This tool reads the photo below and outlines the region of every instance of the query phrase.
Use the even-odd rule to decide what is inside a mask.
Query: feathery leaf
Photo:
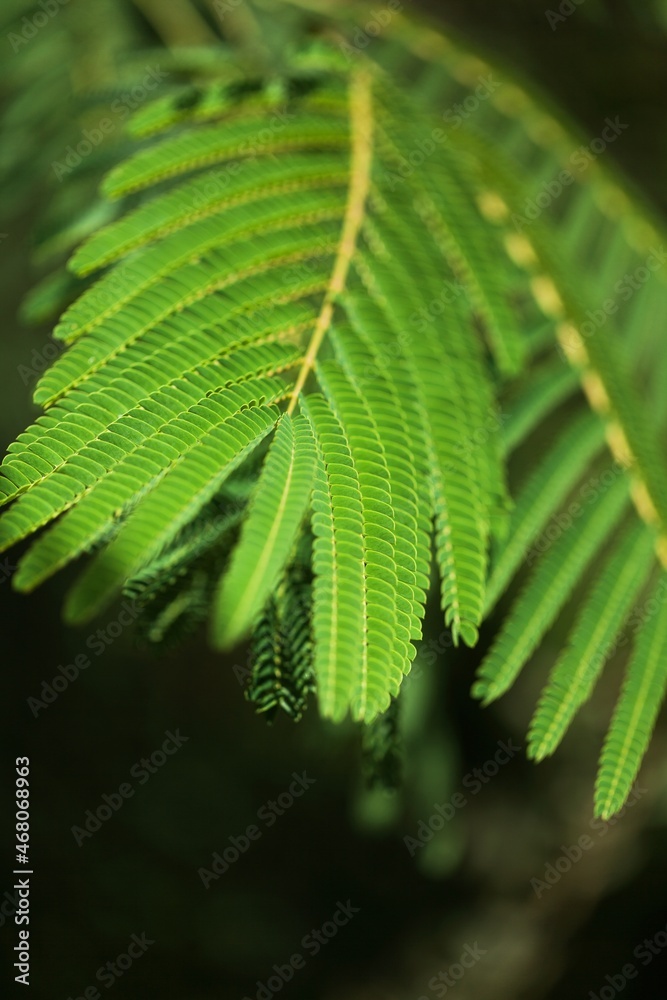
[[[215,644],[227,649],[245,635],[266,603],[285,567],[309,502],[314,476],[316,456],[315,445],[309,425],[301,415],[293,419],[285,413],[279,421],[277,430],[250,505],[248,516],[243,526],[240,540],[234,551],[230,567],[222,579],[214,610],[213,627]]]

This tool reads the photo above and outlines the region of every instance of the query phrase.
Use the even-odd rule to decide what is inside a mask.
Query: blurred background
[[[67,578],[58,578],[27,599],[11,591],[13,555],[1,562],[3,843],[12,846],[14,759],[28,755],[31,763],[31,992],[38,1000],[101,995],[203,999],[284,996],[299,1000],[417,1000],[448,995],[483,1000],[660,996],[667,966],[665,725],[657,732],[631,808],[612,824],[591,821],[595,763],[624,665],[618,657],[556,757],[536,769],[523,755],[526,725],[561,636],[558,626],[512,693],[486,712],[469,698],[470,681],[485,648],[452,655],[434,605],[427,621],[425,652],[407,686],[404,720],[405,784],[394,793],[365,786],[358,730],[324,725],[313,710],[297,725],[283,717],[270,728],[243,698],[247,649],[229,659],[210,653],[202,636],[158,657],[138,646],[115,610],[89,632],[63,628],[58,615]],[[3,333],[0,444],[3,450],[36,414],[29,397],[37,376],[52,355],[47,322],[26,326],[18,318],[25,295],[80,233],[105,221],[96,205],[82,225],[70,206],[94,195],[102,170],[123,150],[122,124],[134,99],[117,76],[119,50],[128,82],[147,66],[170,70],[174,44],[186,42],[198,66],[218,31],[230,41],[253,30],[242,0],[214,4],[45,0],[42,4],[3,0],[0,20],[2,123],[0,247]],[[667,5],[614,0],[485,3],[480,0],[404,0],[403,7],[453,31],[523,78],[532,80],[564,107],[585,135],[596,136],[600,120],[618,115],[631,126],[609,153],[649,201],[667,209]],[[66,98],[72,88],[105,92],[114,125],[110,151],[100,150],[72,178],[71,197],[53,168],[82,129]],[[13,986],[12,864],[10,856],[0,872],[2,975]],[[289,36],[291,7],[264,3],[278,45]],[[26,310],[37,321],[57,289],[47,282]],[[384,0],[368,7],[368,19],[387,7]],[[637,978],[621,972],[631,962]]]

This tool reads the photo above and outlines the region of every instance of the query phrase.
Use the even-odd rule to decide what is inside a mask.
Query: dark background
[[[630,961],[642,972],[623,989],[623,997],[660,996],[667,960],[660,954],[644,969],[632,953],[638,944],[667,928],[665,826],[667,811],[664,728],[657,735],[640,779],[646,793],[613,828],[591,829],[591,791],[597,754],[623,666],[616,663],[556,758],[536,769],[518,754],[413,858],[403,840],[458,790],[470,769],[494,758],[498,739],[520,743],[546,668],[547,647],[508,698],[485,712],[468,698],[470,679],[483,650],[454,657],[445,655],[412,682],[412,703],[430,699],[429,729],[412,734],[406,793],[388,799],[363,791],[358,737],[355,729],[324,726],[312,710],[297,727],[284,718],[270,729],[245,701],[234,667],[245,667],[246,650],[230,661],[209,652],[202,638],[159,658],[137,649],[127,629],[98,657],[87,644],[91,631],[66,630],[58,620],[65,575],[29,597],[17,596],[1,573],[3,844],[12,845],[14,757],[27,755],[31,762],[31,987],[24,992],[37,998],[79,997],[96,982],[96,970],[125,951],[133,933],[155,942],[112,987],[117,997],[182,997],[191,1000],[249,996],[298,950],[303,936],[331,918],[339,902],[350,900],[360,911],[280,992],[296,1000],[409,1000],[437,995],[427,983],[457,960],[468,943],[486,954],[450,993],[456,997],[529,999],[595,996]],[[516,1],[500,4],[450,0],[422,5],[441,24],[449,23],[552,94],[591,135],[603,116],[618,114],[633,126],[612,153],[647,196],[665,209],[667,153],[667,28],[632,2],[587,0],[552,32],[541,3]],[[0,398],[0,445],[7,445],[34,415],[20,369],[46,341],[44,330],[24,330],[15,319],[19,302],[32,281],[29,257],[33,213],[28,205],[2,240],[3,389]],[[263,836],[206,890],[197,872],[255,822]],[[595,846],[538,900],[530,883],[584,833]],[[129,779],[136,794],[78,847],[71,829]],[[294,772],[306,772],[316,783],[270,828],[257,819],[258,809],[288,789]],[[166,731],[179,729],[188,741],[142,786],[129,777],[132,766],[161,747]],[[28,702],[81,652],[92,664],[35,717]],[[16,928],[7,916],[2,920],[3,970],[10,988]],[[10,855],[0,874],[0,893],[12,890]],[[428,632],[435,643],[441,629],[433,607]],[[112,611],[98,627],[117,619]]]

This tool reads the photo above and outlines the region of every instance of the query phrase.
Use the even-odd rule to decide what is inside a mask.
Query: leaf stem
[[[295,410],[299,395],[316,360],[318,352],[331,324],[336,298],[344,291],[351,262],[356,249],[358,237],[364,218],[366,200],[370,186],[373,140],[372,78],[370,69],[364,67],[356,72],[352,78],[350,88],[351,147],[351,174],[348,198],[340,241],[333,271],[316,325],[291,395],[287,413],[291,415]]]

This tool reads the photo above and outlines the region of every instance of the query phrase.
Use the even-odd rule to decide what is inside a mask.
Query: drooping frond
[[[93,234],[74,254],[68,266],[77,274],[83,276],[151,243],[202,220],[235,210],[246,226],[252,218],[252,207],[261,208],[264,199],[272,199],[275,207],[287,217],[294,217],[294,199],[311,191],[329,187],[346,187],[347,169],[344,158],[339,155],[296,153],[258,162],[257,169],[231,174],[225,170],[209,172],[143,204],[114,223]],[[262,219],[264,226],[269,220],[263,215]],[[316,198],[315,203],[320,207],[321,199]],[[227,213],[226,223],[233,219]]]
[[[322,397],[310,394],[304,408],[321,450],[313,493],[313,567],[315,578],[313,593],[313,629],[315,644],[315,668],[321,712],[335,721],[344,717],[350,704],[356,717],[364,718],[367,703],[368,665],[362,659],[362,649],[367,650],[366,627],[367,586],[364,560],[362,504],[358,477],[343,430],[335,415]],[[386,660],[383,656],[379,675],[384,676]],[[382,711],[384,698],[380,695],[381,702],[375,711]]]
[[[36,316],[65,303],[55,334],[64,350],[37,384],[34,400],[46,410],[10,447],[0,470],[0,551],[41,531],[20,561],[15,586],[28,591],[79,556],[93,555],[65,602],[68,619],[83,623],[124,591],[144,606],[143,634],[153,642],[168,641],[208,617],[216,644],[227,646],[252,632],[254,662],[247,697],[271,719],[279,708],[298,719],[313,688],[324,717],[373,724],[379,769],[394,774],[395,702],[422,633],[434,548],[443,620],[454,640],[474,647],[482,621],[500,621],[474,691],[487,703],[509,689],[576,590],[584,603],[532,721],[529,751],[536,760],[553,752],[622,636],[625,620],[656,565],[667,561],[667,469],[635,381],[640,380],[657,422],[664,413],[664,355],[655,361],[667,312],[664,276],[651,266],[655,279],[599,321],[599,304],[659,243],[658,229],[601,164],[583,156],[571,134],[530,95],[448,41],[397,16],[368,57],[351,56],[321,40],[311,41],[270,73],[250,72],[222,47],[216,64],[189,83],[185,73],[134,114],[129,130],[144,141],[127,159],[119,152],[101,187],[108,200],[51,238],[52,253],[85,237],[68,265],[74,277],[51,274],[28,306]],[[663,692],[663,615],[643,626],[603,756],[596,807],[606,815],[620,806],[640,763]],[[541,194],[564,169],[573,175],[560,196],[535,215]],[[527,563],[532,571],[504,621],[500,600]],[[470,121],[452,111],[473,88],[478,106]],[[595,559],[606,544],[611,552],[599,568]]]
[[[666,575],[663,573],[646,608],[633,656],[628,667],[624,684],[602,752],[596,788],[596,812],[606,819],[619,810],[629,795],[648,745],[667,687],[667,602],[665,598]]]
[[[260,152],[264,155],[276,155],[306,149],[333,149],[346,147],[348,138],[348,124],[344,116],[316,115],[303,114],[296,122],[287,121],[274,131],[267,129],[261,118],[211,125],[163,141],[139,153],[113,170],[104,182],[103,193],[112,198],[117,198],[150,186],[160,181],[201,168],[255,156]],[[268,138],[263,135],[264,130],[269,132]]]
[[[138,438],[130,435],[124,440],[125,452],[104,440],[99,444],[103,463],[80,462],[85,478],[82,482],[75,480],[76,494],[65,493],[66,505],[62,503],[64,487],[60,485],[61,478],[68,485],[77,466],[63,470],[58,481],[43,483],[41,499],[36,490],[25,495],[24,507],[34,507],[41,520],[27,528],[22,520],[21,499],[5,517],[9,531],[17,521],[21,537],[72,504],[73,499],[80,499],[52,529],[38,539],[21,562],[15,583],[20,589],[29,590],[96,543],[109,529],[115,528],[125,512],[140,497],[164,481],[168,488],[172,475],[183,478],[182,466],[189,470],[191,462],[199,465],[199,457],[206,444],[224,444],[233,457],[223,476],[217,455],[209,455],[210,472],[220,477],[220,485],[239,463],[243,455],[234,451],[251,429],[245,411],[255,410],[261,419],[278,417],[276,408],[254,405],[257,398],[276,399],[284,392],[284,384],[276,379],[243,382],[227,391],[213,391],[204,383],[201,401],[187,406],[189,396],[175,392],[166,396],[167,405],[161,399],[144,401],[142,411],[143,425],[139,443],[131,447]],[[142,567],[138,565],[130,568],[128,578]],[[178,529],[180,523],[171,530],[171,537]],[[160,545],[156,545],[154,555],[159,553]],[[162,522],[160,536],[166,530]],[[254,439],[249,438],[246,449]]]
[[[371,374],[375,357],[372,344],[383,328],[377,325],[374,333],[370,331],[370,324],[380,324],[381,317],[366,303],[349,303],[354,328],[341,328],[332,332],[332,339],[341,365],[356,391],[357,409],[366,425],[366,452],[375,453],[374,474],[380,473],[380,480],[373,488],[376,512],[385,514],[385,526],[390,532],[391,559],[395,561],[396,585],[396,628],[406,644],[407,659],[411,661],[416,651],[410,643],[421,636],[421,625],[428,586],[429,556],[427,535],[418,528],[420,499],[416,479],[416,468],[410,448],[410,439],[401,420],[401,403],[389,378],[379,373]],[[403,660],[402,667],[406,673],[409,665]],[[357,452],[361,457],[364,448],[360,446]],[[380,490],[384,490],[384,499],[380,501]],[[361,409],[362,399],[366,406]],[[366,464],[370,466],[367,453]]]
[[[572,588],[608,535],[612,532],[628,505],[628,483],[624,478],[618,478],[583,510],[571,527],[561,532],[533,573],[500,629],[491,649],[480,666],[473,693],[487,705],[507,691],[553,622],[570,595]]]
[[[203,509],[198,517],[185,527],[165,550],[125,584],[123,594],[132,599],[140,613],[136,625],[139,640],[159,648],[168,644],[173,645],[194,632],[208,619],[213,593],[245,514],[246,498],[241,498],[246,485],[240,481],[231,491],[227,483],[221,492],[225,500],[224,510],[218,500]]]
[[[490,516],[495,499],[486,492],[496,485],[499,474],[491,483],[487,450],[497,432],[492,405],[484,407],[484,395],[480,391],[485,377],[470,336],[457,337],[459,310],[452,308],[452,346],[446,354],[435,317],[418,315],[419,300],[410,302],[409,277],[398,262],[411,259],[423,262],[431,296],[442,295],[444,285],[426,264],[423,246],[429,234],[405,227],[397,233],[378,224],[378,238],[393,251],[392,258],[368,259],[368,279],[380,302],[392,313],[397,331],[396,365],[406,364],[404,399],[412,395],[415,419],[426,446],[425,464],[430,483],[431,500],[436,516],[436,550],[441,576],[441,602],[447,624],[470,645],[474,644],[481,618]],[[466,443],[466,433],[474,439],[472,448]],[[462,412],[468,413],[467,425],[461,421]],[[478,446],[475,435],[478,430],[483,441]],[[473,372],[464,373],[468,364]],[[472,384],[466,386],[466,374]]]
[[[245,514],[245,505],[233,506],[224,513],[215,513],[207,508],[175,539],[173,544],[135,576],[130,578],[122,590],[125,595],[145,603],[175,584],[195,567],[199,567],[204,561],[209,561],[213,553],[217,558],[221,548],[226,555],[227,543],[241,523]]]
[[[279,707],[297,722],[306,707],[308,695],[316,689],[313,668],[313,646],[311,624],[311,587],[298,567],[288,571],[275,592],[269,599],[253,633],[253,658],[252,675],[246,693],[248,700],[254,704],[256,711],[272,722]]]
[[[310,499],[314,476],[316,456],[315,443],[308,423],[301,415],[293,419],[286,413],[280,420],[269,454],[263,467],[238,546],[235,550],[229,571],[224,576],[214,612],[214,636],[217,644],[223,647],[233,645],[249,630],[273,591],[286,565]]]
[[[100,610],[118,593],[124,582],[157,555],[217,492],[224,481],[275,426],[278,412],[274,405],[246,403],[239,409],[232,409],[229,399],[220,400],[211,395],[192,412],[191,426],[179,427],[179,435],[174,437],[181,450],[170,455],[171,463],[166,472],[157,474],[157,481],[110,544],[90,565],[70,592],[65,608],[65,617],[72,622],[85,621]],[[160,440],[160,448],[168,449],[168,437],[165,433]],[[77,512],[84,508],[80,503]]]
[[[540,463],[518,494],[510,522],[507,541],[494,560],[486,591],[486,615],[490,612],[524,561],[531,565],[541,548],[546,549],[552,542],[546,531],[542,547],[536,544],[541,533],[581,475],[590,465],[591,460],[604,445],[604,432],[601,423],[591,414],[585,413],[567,427],[553,448]],[[563,531],[557,521],[553,527],[557,537]]]
[[[652,532],[639,522],[630,528],[613,551],[585,602],[566,646],[553,669],[530,726],[528,756],[538,761],[555,752],[576,713],[589,696],[606,662],[618,646],[627,643],[627,637],[621,638],[621,633],[628,614],[638,598],[651,570],[654,541]]]
[[[368,785],[372,788],[377,787],[390,791],[400,788],[403,768],[403,750],[399,727],[400,704],[398,699],[394,699],[387,710],[370,725],[364,729],[362,750],[364,771]]]
[[[502,440],[507,453],[512,452],[539,427],[543,420],[565,400],[572,396],[578,386],[577,374],[566,366],[560,358],[548,362],[543,368],[532,372],[527,384],[518,391],[506,402],[507,416],[503,424]]]

